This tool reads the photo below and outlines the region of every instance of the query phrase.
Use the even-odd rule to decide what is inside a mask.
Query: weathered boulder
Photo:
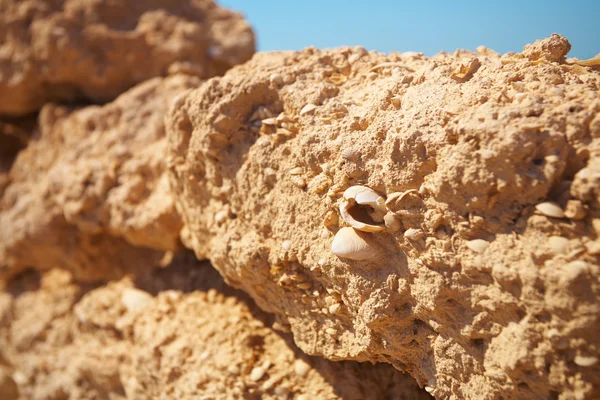
[[[178,249],[181,221],[175,210],[166,173],[164,113],[173,98],[188,89],[199,85],[200,79],[190,76],[176,75],[165,78],[155,78],[138,85],[107,105],[71,109],[50,104],[44,107],[39,118],[39,131],[26,149],[19,154],[9,174],[9,183],[0,202],[0,275],[13,274],[29,266],[41,269],[60,267],[73,271],[77,278],[86,280],[113,279],[128,271],[138,270],[156,261],[164,251]]]
[[[248,60],[255,51],[255,37],[250,27],[241,15],[219,7],[211,0],[137,0],[115,1],[79,0],[0,0],[0,115],[21,115],[37,111],[47,102],[89,101],[95,103],[106,103],[134,85],[148,79],[173,73],[182,72],[206,78],[221,74],[234,65]]]
[[[353,399],[426,399],[431,398],[411,377],[382,364],[374,365],[351,362],[337,363],[304,355],[286,335],[279,334],[270,327],[272,320],[241,293],[226,287],[218,273],[207,263],[184,254],[176,256],[166,268],[152,270],[133,279],[127,278],[98,287],[75,283],[69,273],[63,270],[52,270],[42,274],[28,272],[8,283],[0,294],[0,354],[12,367],[12,375],[24,399],[144,399],[253,398],[276,399],[300,398]],[[0,393],[18,390],[9,375],[3,382],[0,369]]]
[[[383,55],[360,48],[257,54],[252,60],[176,100],[167,121],[171,182],[178,209],[184,221],[183,242],[201,258],[208,257],[229,283],[248,292],[264,310],[277,314],[281,326],[288,326],[301,350],[333,359],[386,362],[410,373],[437,398],[600,398],[599,278],[600,230],[600,75],[591,69],[563,61],[570,46],[564,37],[556,36],[527,47],[525,53],[501,55],[482,47],[475,53],[463,51],[428,58],[416,53]],[[367,201],[350,194],[343,200],[346,188],[366,185],[384,198]],[[360,232],[339,228],[366,225],[378,232]],[[331,251],[332,239],[340,231],[335,248],[340,257]]]

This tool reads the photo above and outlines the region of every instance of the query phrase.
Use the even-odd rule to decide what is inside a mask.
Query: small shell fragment
[[[556,218],[564,218],[565,216],[564,212],[559,205],[553,202],[543,202],[536,205],[535,207],[537,211],[546,216]]]
[[[299,376],[304,377],[308,374],[311,368],[309,364],[302,360],[299,359],[294,362],[294,369],[295,373]]]
[[[267,118],[265,119],[261,120],[262,124],[267,125],[276,126],[277,124],[277,120],[274,118]]]
[[[311,103],[307,103],[302,109],[301,108],[300,115],[304,115],[309,113],[313,111],[317,108],[317,106]]]
[[[341,306],[339,303],[335,303],[328,307],[328,310],[330,314],[335,314],[340,310]]]
[[[372,241],[367,233],[357,231],[350,227],[344,227],[337,232],[332,242],[331,249],[334,254],[341,258],[360,261],[376,258],[381,254],[379,247],[374,243]]]
[[[128,288],[122,293],[121,300],[128,312],[136,312],[146,307],[150,303],[152,302],[153,298],[151,295],[144,291],[138,289]]]
[[[409,228],[404,232],[404,236],[408,238],[408,239],[412,241],[416,241],[422,238],[425,234],[422,229]]]
[[[389,232],[396,232],[400,229],[402,225],[400,221],[397,218],[394,213],[388,212],[384,217],[384,223],[386,227]]]
[[[394,192],[388,195],[385,204],[387,208],[391,211],[396,211],[402,207],[402,201],[406,196],[411,195],[418,196],[418,190],[414,189],[410,189],[403,192]]]
[[[287,251],[291,249],[292,245],[292,242],[290,240],[286,240],[282,242],[282,249]]]
[[[466,242],[466,246],[470,249],[478,253],[482,253],[486,250],[489,245],[489,242],[485,240],[481,239],[475,239]]]
[[[302,167],[296,167],[289,170],[289,174],[292,175],[300,175],[304,172],[303,171]]]
[[[253,368],[250,374],[250,379],[255,382],[261,380],[263,377],[265,373],[265,370],[261,367],[257,367]]]
[[[216,213],[214,217],[216,223],[220,223],[224,222],[227,218],[228,216],[228,212],[224,210],[221,210]]]
[[[337,334],[337,330],[333,328],[326,328],[326,333],[332,336],[336,335]]]
[[[575,356],[574,361],[578,366],[587,367],[593,366],[594,365],[598,362],[598,358],[597,357],[587,356],[581,356],[577,355],[579,356]]]

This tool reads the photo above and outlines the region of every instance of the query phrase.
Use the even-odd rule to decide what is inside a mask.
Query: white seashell
[[[336,329],[332,328],[326,328],[326,330],[325,330],[328,335],[333,336],[337,335],[337,333],[338,333]]]
[[[266,371],[261,367],[257,367],[253,368],[250,374],[250,379],[255,382],[259,381],[260,380],[264,377]]]
[[[272,84],[276,85],[280,85],[284,83],[284,81],[282,75],[278,73],[274,73],[270,75],[269,79]]]
[[[379,247],[371,241],[370,237],[365,233],[357,231],[350,227],[344,227],[337,232],[332,242],[331,249],[334,254],[341,258],[359,261],[377,258],[381,253]]]
[[[489,242],[485,240],[481,239],[475,239],[466,242],[466,246],[470,249],[478,253],[482,253],[486,250],[489,245]]]
[[[126,288],[122,294],[121,300],[128,312],[136,312],[146,307],[152,302],[153,298],[150,294],[141,290],[130,288]]]
[[[352,186],[345,191],[343,195],[343,199],[340,205],[340,214],[344,220],[354,228],[362,231],[371,232],[379,232],[386,229],[385,225],[381,223],[386,213],[385,203],[385,199],[376,192],[365,186]]]
[[[360,155],[360,151],[359,151],[353,147],[349,147],[344,149],[341,153],[342,157],[347,160],[356,160]]]
[[[388,231],[394,233],[392,232],[396,232],[402,227],[401,223],[397,218],[394,213],[388,212],[384,217],[384,223]]]
[[[564,212],[559,205],[553,202],[544,202],[536,205],[535,207],[537,211],[546,216],[556,218],[564,218],[565,216]]]
[[[311,366],[304,361],[299,359],[297,359],[294,363],[294,370],[296,374],[302,377],[304,377],[310,372],[311,368]]]
[[[340,310],[341,306],[339,303],[337,303],[330,305],[328,308],[329,313],[334,315]]]
[[[304,106],[300,112],[300,115],[303,115],[309,113],[313,111],[317,108],[317,106],[311,103],[309,103]]]
[[[289,170],[289,174],[292,175],[301,175],[303,172],[303,168],[301,167],[296,167]]]
[[[268,119],[264,119],[260,122],[265,125],[269,125],[273,126],[277,125],[277,120],[274,118],[266,118]]]
[[[574,363],[578,365],[579,366],[585,367],[589,367],[594,365],[598,362],[598,358],[597,357],[589,356],[575,356],[574,361]]]
[[[404,232],[404,236],[408,238],[410,240],[415,241],[421,239],[425,234],[421,229],[409,228]]]
[[[401,208],[400,205],[405,196],[412,194],[418,194],[418,190],[414,189],[410,189],[403,192],[394,192],[388,195],[387,199],[385,202],[386,207],[392,211],[396,211],[397,209]]]

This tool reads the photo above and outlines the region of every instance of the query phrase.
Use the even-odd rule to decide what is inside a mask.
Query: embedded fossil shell
[[[470,249],[478,253],[482,253],[486,250],[490,243],[488,241],[481,239],[475,239],[466,242],[466,246]]]
[[[565,216],[564,212],[559,205],[553,202],[544,202],[536,205],[535,207],[538,212],[546,216],[556,218],[564,218]]]
[[[339,257],[347,259],[361,261],[375,258],[381,255],[380,248],[370,240],[369,235],[365,233],[357,231],[350,227],[344,227],[338,231],[333,240],[331,247],[332,252]]]
[[[344,220],[354,228],[358,230],[369,232],[377,232],[384,231],[386,228],[382,222],[386,212],[385,199],[376,192],[365,186],[351,186],[344,192],[342,201],[340,204],[340,214]]]
[[[412,189],[402,192],[394,192],[388,195],[385,204],[388,209],[392,211],[396,211],[401,208],[402,201],[406,196],[410,195],[414,195],[418,196],[418,190],[414,189]]]

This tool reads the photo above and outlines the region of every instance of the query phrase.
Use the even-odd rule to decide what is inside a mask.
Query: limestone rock
[[[290,326],[297,345],[305,352],[333,359],[386,362],[410,373],[437,398],[495,399],[500,398],[600,398],[600,364],[585,361],[599,356],[600,340],[597,333],[600,311],[600,259],[593,251],[600,229],[596,181],[600,142],[594,123],[600,110],[600,75],[588,68],[559,62],[568,48],[566,39],[553,37],[534,45],[543,53],[531,58],[523,54],[501,55],[481,47],[476,54],[464,51],[427,58],[415,53],[384,55],[358,48],[258,54],[250,61],[192,91],[170,111],[167,124],[171,181],[178,209],[184,221],[183,240],[200,258],[208,257],[229,283],[248,292],[264,310],[275,313],[281,326]],[[364,184],[388,199],[389,210],[403,225],[400,230],[367,234],[384,252],[384,256],[358,262],[336,257],[330,250],[333,235],[346,224],[337,211],[345,188]],[[575,199],[586,213],[581,219],[553,218],[536,212],[536,204],[550,200],[562,208]],[[557,253],[548,238],[561,235],[569,242]],[[489,243],[472,250],[472,243]],[[367,207],[360,218],[372,215]],[[398,193],[411,192],[400,200]]]
[[[59,266],[74,271],[78,280],[112,279],[127,271],[137,270],[161,258],[163,250],[173,250],[178,247],[181,222],[175,210],[168,183],[165,155],[167,145],[163,120],[168,105],[176,96],[200,83],[197,77],[176,75],[168,78],[155,78],[138,85],[107,105],[71,109],[50,104],[44,107],[39,118],[39,132],[26,149],[20,153],[9,174],[10,184],[6,187],[0,206],[0,274],[13,274],[29,266],[45,269]]]
[[[39,399],[57,398],[68,399],[117,398],[137,399],[176,398],[184,400],[202,398],[285,398],[370,399],[424,399],[432,398],[409,377],[387,365],[360,364],[348,361],[337,363],[304,355],[288,337],[271,329],[272,318],[258,309],[244,294],[227,287],[218,274],[208,263],[196,261],[192,255],[176,255],[170,265],[138,276],[97,287],[75,283],[67,271],[53,270],[41,274],[30,271],[7,283],[0,295],[0,350],[13,367],[20,393],[24,398]],[[122,299],[130,291],[140,292],[150,299],[142,309],[129,311]]]
[[[223,73],[232,66],[248,60],[255,51],[254,33],[241,15],[219,7],[211,0],[139,0],[116,1],[78,0],[52,1],[42,0],[0,0],[0,115],[21,115],[37,111],[48,101],[69,102],[85,100],[95,103],[106,103],[134,85],[150,78],[180,72],[207,78]]]

